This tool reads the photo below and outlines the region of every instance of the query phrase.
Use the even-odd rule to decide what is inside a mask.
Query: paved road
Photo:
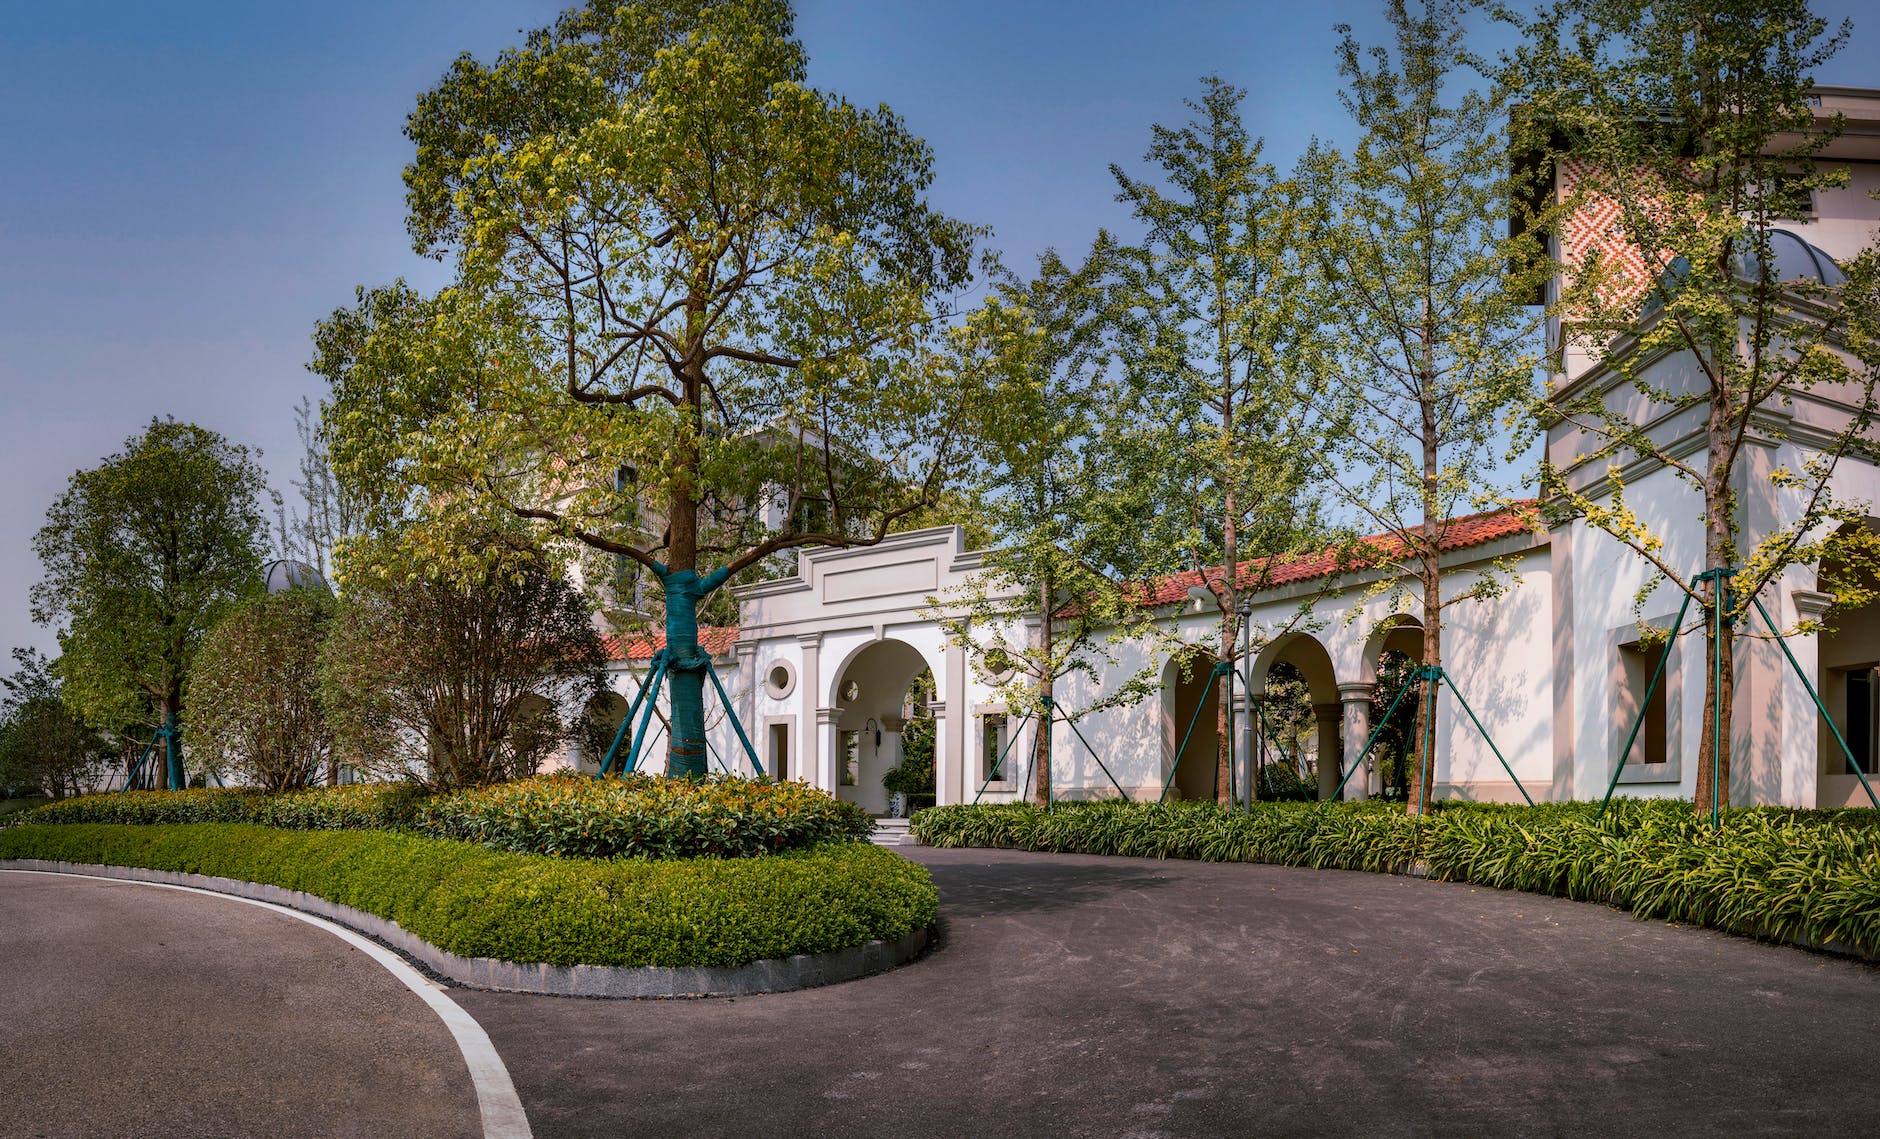
[[[943,893],[944,941],[925,958],[893,973],[827,989],[734,1000],[610,1003],[452,990],[488,1031],[515,1077],[537,1136],[1555,1135],[1880,1135],[1880,969],[1557,900],[1377,876],[1261,867],[903,848],[931,866]],[[475,1135],[475,1110],[461,1061],[431,1012],[332,937],[251,907],[134,886],[0,875],[0,1134]]]
[[[290,917],[244,903],[142,885],[51,875],[0,873],[0,1136],[88,1136],[445,1137],[483,1134],[468,1068],[446,1027],[424,1003],[377,964],[334,936]]]
[[[538,1136],[622,1135],[869,1136],[1539,1135],[1880,1134],[1880,969],[1553,899],[1372,875],[1266,867],[903,848],[929,865],[942,888],[945,942],[927,958],[892,973],[828,989],[733,1000],[618,1003],[457,992],[507,1058]]]

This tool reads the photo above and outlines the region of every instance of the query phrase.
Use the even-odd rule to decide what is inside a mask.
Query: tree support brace
[[[654,668],[647,680],[643,682],[618,731],[595,778],[605,778],[609,772],[636,713],[641,714],[641,721],[622,771],[623,776],[635,770],[660,687],[667,673],[676,667],[668,650],[661,649],[653,656]],[[757,775],[762,778],[766,773],[723,685],[708,660],[701,670],[708,676]],[[719,760],[720,768],[730,774],[728,767],[706,739],[708,753]]]
[[[1077,737],[1113,784],[1121,798],[1126,802],[1131,801],[1127,792],[1116,779],[1099,754],[1083,735],[1073,719],[1060,713],[1060,719],[1069,726]]]
[[[1011,748],[1021,736],[1025,725],[1032,719],[1032,713],[1027,711],[1017,726],[1017,730],[1009,733],[1007,742],[999,755],[994,769],[990,771],[975,796],[972,804],[977,805],[981,797],[995,776],[1003,769],[1005,760]]]
[[[1359,770],[1402,700],[1420,682],[1425,682],[1429,705],[1425,726],[1427,735],[1426,762],[1433,765],[1436,697],[1441,685],[1447,685],[1462,706],[1469,719],[1515,784],[1529,806],[1535,805],[1533,800],[1463,695],[1441,665],[1424,665],[1417,668],[1372,731],[1361,753],[1344,773],[1328,802],[1336,801],[1353,775]]]
[[[182,773],[180,748],[176,745],[181,733],[175,713],[169,713],[147,743],[138,760],[129,773],[119,793],[130,790],[159,743],[163,743],[166,780],[166,790],[181,790],[187,785]]]
[[[1197,702],[1197,708],[1184,735],[1159,796],[1157,802],[1164,802],[1178,770],[1193,732],[1198,724],[1201,713],[1207,709],[1208,701],[1204,699]],[[1222,676],[1228,676],[1230,685],[1230,701],[1233,679],[1236,675],[1231,662],[1216,660],[1209,674],[1210,683]],[[1231,757],[1231,738],[1229,744]]]

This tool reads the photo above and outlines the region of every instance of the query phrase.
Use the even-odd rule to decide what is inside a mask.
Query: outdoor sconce
[[[865,723],[865,730],[872,730],[875,748],[880,748],[882,734],[879,726],[875,718],[869,717]]]

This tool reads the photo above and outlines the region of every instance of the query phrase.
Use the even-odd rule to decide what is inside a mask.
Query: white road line
[[[465,1060],[475,1088],[486,1139],[531,1139],[531,1129],[508,1071],[484,1029],[438,987],[394,953],[358,933],[325,919],[277,904],[181,885],[14,869],[0,873],[48,874],[122,885],[159,887],[242,903],[275,911],[329,932],[366,953],[432,1008],[451,1032]]]

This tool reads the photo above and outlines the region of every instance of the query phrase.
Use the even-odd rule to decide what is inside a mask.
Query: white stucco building
[[[981,565],[955,527],[896,534],[875,547],[803,552],[795,575],[739,590],[740,627],[703,638],[767,772],[810,782],[879,812],[888,805],[880,775],[897,762],[909,683],[924,670],[932,672],[939,803],[1018,798],[1034,725],[1026,724],[1001,773],[993,765],[1015,723],[961,645],[949,644],[928,603],[956,594]],[[1604,794],[1656,660],[1639,650],[1634,595],[1658,571],[1617,541],[1577,519],[1552,520],[1539,508],[1456,519],[1443,546],[1453,590],[1495,562],[1511,558],[1519,576],[1496,601],[1458,604],[1445,613],[1444,654],[1453,681],[1535,800],[1591,799]],[[1208,685],[1205,670],[1184,681],[1171,655],[1152,662],[1150,645],[1125,646],[1113,675],[1062,680],[1056,698],[1082,732],[1053,731],[1054,794],[1062,798],[1162,794],[1212,795],[1214,726],[1206,714],[1177,769],[1178,737]],[[1252,597],[1249,619],[1258,631],[1284,628],[1303,598],[1316,595],[1312,627],[1273,638],[1246,663],[1245,688],[1258,699],[1274,664],[1284,660],[1304,675],[1317,723],[1321,792],[1329,792],[1365,740],[1379,657],[1387,648],[1417,657],[1422,633],[1414,617],[1390,609],[1363,572],[1328,581],[1329,566],[1300,562]],[[1803,684],[1773,641],[1742,639],[1738,665],[1730,798],[1734,804],[1865,805],[1867,798]],[[1794,220],[1777,246],[1783,271],[1833,283],[1834,263],[1874,243],[1880,209],[1880,91],[1820,88],[1822,112],[1846,114],[1847,129],[1820,158],[1851,169],[1848,187],[1818,193],[1811,216]],[[1833,634],[1789,637],[1788,644],[1868,773],[1880,760],[1880,609],[1840,615]],[[1799,510],[1798,491],[1776,491],[1766,477],[1778,465],[1797,470],[1851,414],[1851,393],[1822,390],[1791,398],[1758,420],[1740,491],[1744,549]],[[1691,797],[1705,683],[1703,640],[1690,634],[1671,645],[1663,693],[1652,701],[1619,794]],[[1435,779],[1438,798],[1518,800],[1515,784],[1452,695],[1439,701]],[[1666,563],[1702,567],[1701,502],[1669,472],[1640,462],[1622,472],[1630,504],[1666,541]],[[1784,629],[1826,606],[1815,566],[1792,566],[1760,599]],[[1193,575],[1168,578],[1151,597],[1189,643],[1215,636],[1215,614],[1187,601]],[[1880,467],[1870,453],[1842,460],[1831,485],[1839,499],[1869,504],[1870,524],[1880,528]],[[1613,364],[1566,352],[1554,388],[1626,397]],[[1146,664],[1160,666],[1160,694],[1136,705],[1079,716],[1104,688]],[[1550,459],[1595,495],[1606,468],[1576,461],[1587,442],[1563,426],[1545,440]],[[1635,414],[1671,450],[1702,447],[1694,417],[1641,403]],[[726,717],[709,717],[713,770],[750,769]],[[1697,382],[1686,359],[1670,354],[1641,363],[1651,381],[1674,392]],[[1678,611],[1677,591],[1661,588],[1642,616],[1662,626]],[[635,665],[654,645],[623,648],[617,689],[631,698]],[[1023,641],[1033,630],[987,627],[978,641]],[[1346,797],[1374,792],[1376,772],[1353,775]],[[1575,174],[1566,163],[1554,174],[1561,189]],[[618,725],[625,698],[601,716]],[[592,756],[570,761],[595,771]]]

